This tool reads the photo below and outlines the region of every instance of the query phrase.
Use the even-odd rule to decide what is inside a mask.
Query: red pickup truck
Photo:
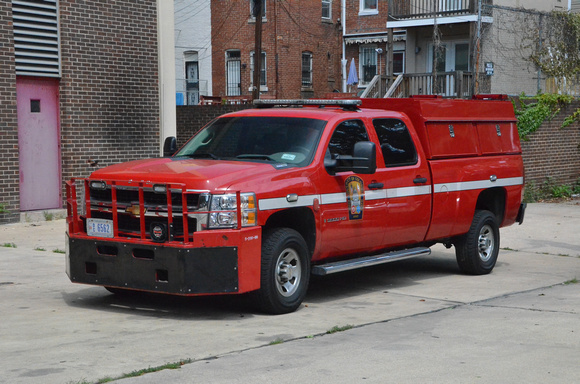
[[[455,246],[459,268],[467,274],[489,274],[496,264],[500,243],[499,228],[523,221],[525,209],[522,199],[524,179],[520,145],[512,104],[500,95],[470,100],[453,100],[436,97],[417,97],[406,99],[323,100],[258,100],[256,108],[228,114],[215,119],[175,152],[175,138],[166,140],[166,157],[128,162],[97,170],[87,179],[67,182],[67,273],[72,282],[104,286],[111,291],[137,290],[182,295],[242,294],[250,291],[262,310],[276,314],[296,311],[305,297],[311,274],[322,275],[428,254],[433,243]]]

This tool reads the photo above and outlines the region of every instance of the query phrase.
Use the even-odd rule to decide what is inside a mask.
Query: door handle
[[[421,177],[417,177],[419,178],[416,178],[412,181],[416,184],[422,184],[427,182],[428,181],[427,178]]]
[[[368,188],[371,189],[382,189],[384,186],[384,184],[379,182],[375,182],[368,184]]]

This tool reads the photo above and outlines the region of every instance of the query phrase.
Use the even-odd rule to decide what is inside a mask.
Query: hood
[[[128,181],[141,181],[155,183],[184,183],[188,189],[206,190],[210,191],[225,190],[232,185],[251,178],[266,178],[270,172],[272,178],[279,173],[273,164],[239,161],[233,161],[178,158],[160,158],[134,161],[110,166],[93,172],[90,178],[94,179]]]

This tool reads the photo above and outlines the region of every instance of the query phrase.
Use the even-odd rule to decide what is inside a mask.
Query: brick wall
[[[526,173],[526,183],[534,182],[536,186],[540,186],[548,178],[552,179],[555,184],[574,184],[580,177],[580,123],[576,122],[566,128],[561,128],[562,123],[566,117],[571,115],[576,109],[580,108],[580,101],[574,101],[573,103],[562,109],[558,115],[550,121],[545,123],[535,132],[529,135],[529,140],[521,142],[522,146],[524,164]]]
[[[177,106],[177,135],[178,147],[180,147],[195,133],[199,131],[202,127],[215,118],[226,113],[232,112],[245,109],[252,108],[252,104],[243,104],[239,105],[211,105],[189,106]]]
[[[61,119],[62,171],[64,181],[74,177],[85,177],[98,168],[112,164],[135,159],[158,156],[160,142],[157,25],[156,0],[130,0],[88,1],[60,0],[60,23],[62,74],[60,91]],[[88,163],[98,161],[96,168]]]
[[[378,14],[364,15],[360,14],[360,0],[346,0],[346,34],[361,34],[377,32],[386,32],[386,23],[388,12],[388,0],[378,0]]]
[[[11,2],[1,2],[0,7],[0,69],[0,124],[0,173],[2,178],[0,184],[0,207],[8,213],[0,213],[0,223],[13,222],[19,220],[19,163],[16,97],[16,85],[12,20]]]
[[[269,0],[267,5],[262,34],[262,50],[266,53],[268,94],[277,98],[301,98],[301,64],[302,52],[307,51],[313,54],[313,85],[311,94],[314,98],[341,87],[340,61],[341,57],[341,36],[340,23],[336,22],[340,15],[340,1],[332,1],[332,20],[328,21],[322,20],[322,9],[320,0],[291,0],[282,2]],[[251,74],[250,65],[250,53],[255,48],[255,24],[251,19],[249,2],[235,0],[211,1],[213,72],[213,95],[226,95],[226,74],[225,51],[235,49],[241,52],[241,91],[243,95],[250,95]]]

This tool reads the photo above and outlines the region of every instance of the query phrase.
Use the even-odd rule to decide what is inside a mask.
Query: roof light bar
[[[257,99],[253,101],[255,106],[260,107],[287,106],[337,106],[346,109],[350,109],[354,110],[363,103],[360,99]]]

